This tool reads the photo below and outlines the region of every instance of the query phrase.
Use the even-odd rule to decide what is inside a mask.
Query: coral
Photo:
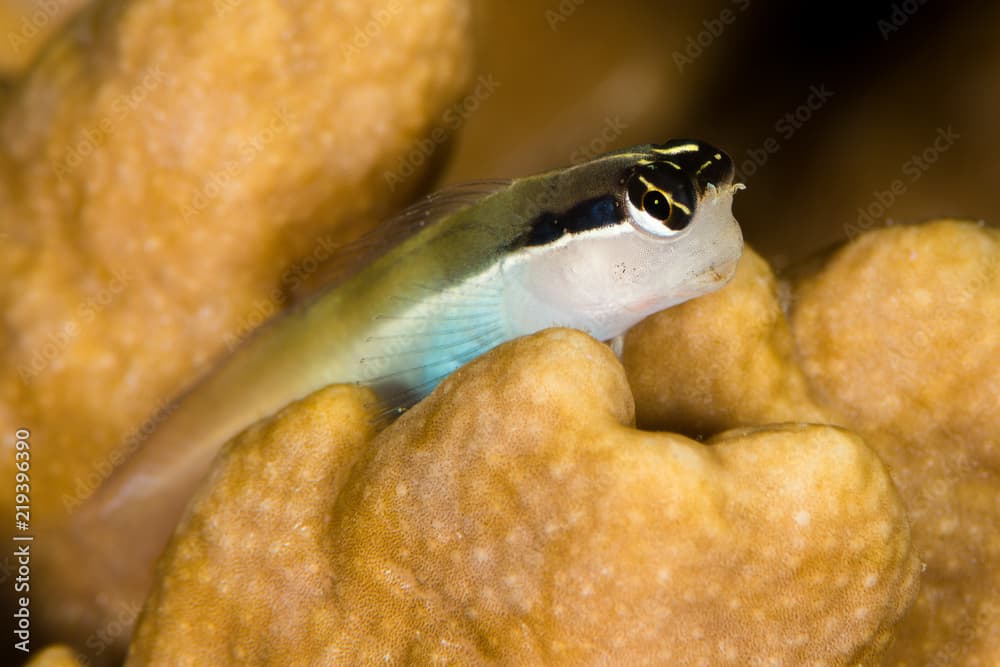
[[[342,386],[320,391],[230,443],[161,562],[162,573],[139,624],[128,664],[258,662],[276,663],[479,662],[578,664],[608,656],[630,664],[751,664],[755,659],[783,664],[844,664],[879,653],[916,589],[919,564],[910,546],[907,520],[883,464],[857,436],[830,426],[788,425],[731,431],[702,444],[681,436],[633,429],[633,401],[623,370],[607,347],[576,331],[551,330],[502,346],[454,374],[432,396],[370,441],[364,394]]]
[[[838,424],[862,435],[889,465],[912,522],[915,548],[926,564],[921,593],[901,624],[885,665],[991,665],[1000,663],[1000,578],[992,565],[1000,559],[998,444],[1000,440],[1000,373],[1000,232],[976,223],[941,221],[917,226],[899,227],[865,233],[833,255],[815,273],[789,286],[790,319],[780,314],[778,286],[768,268],[748,251],[733,282],[721,292],[652,316],[628,334],[623,358],[635,393],[641,424],[699,434],[743,425],[779,421],[821,421]]]
[[[25,667],[82,667],[83,663],[80,662],[78,658],[70,648],[62,645],[54,645],[45,648],[33,656]]]
[[[625,338],[622,359],[636,397],[638,422],[642,427],[677,431],[694,435],[704,435],[735,427],[792,421],[829,422],[826,410],[812,400],[802,371],[798,368],[792,336],[778,300],[778,283],[764,260],[748,247],[731,282],[725,289],[652,316],[633,328]]]
[[[0,0],[0,34],[4,34],[4,39],[0,41],[0,77],[12,77],[23,72],[53,35],[65,24],[69,17],[93,0]]]
[[[95,3],[54,39],[35,66],[0,99],[0,298],[5,318],[0,338],[0,419],[2,474],[11,479],[13,435],[19,427],[32,431],[34,529],[40,536],[54,533],[155,424],[143,424],[267,317],[279,311],[335,247],[411,199],[430,163],[422,158],[410,178],[392,176],[400,159],[418,151],[418,142],[465,87],[471,57],[467,5],[460,0],[433,0],[416,4],[393,0],[242,2],[238,0],[135,1]],[[53,631],[79,642],[140,601],[115,599],[114,584],[81,571],[70,547],[38,550],[35,600]],[[1,508],[12,525],[12,485],[3,486]]]
[[[899,629],[899,638],[888,656],[891,665],[952,665],[985,666],[1000,663],[1000,503],[1000,231],[970,223],[941,221],[920,226],[890,228],[866,234],[837,254],[822,272],[796,289],[792,325],[804,369],[817,396],[838,415],[838,421],[863,434],[890,466],[911,518],[914,543],[926,565],[919,598]]]

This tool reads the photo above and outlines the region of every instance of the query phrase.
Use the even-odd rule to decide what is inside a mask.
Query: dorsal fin
[[[510,185],[512,181],[496,179],[476,181],[450,186],[426,196],[355,240],[338,247],[315,270],[311,270],[295,285],[285,286],[288,290],[286,296],[291,305],[301,304],[321,292],[342,282],[379,257],[433,223],[449,215],[474,204],[484,198]]]

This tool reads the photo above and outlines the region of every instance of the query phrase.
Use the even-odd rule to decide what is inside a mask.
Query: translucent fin
[[[382,427],[424,398],[445,378],[460,366],[482,355],[507,339],[507,329],[500,309],[501,291],[490,284],[456,286],[448,285],[447,315],[434,316],[434,334],[427,334],[424,325],[428,318],[423,313],[395,315],[392,319],[403,322],[412,320],[414,324],[409,333],[397,333],[384,336],[372,336],[367,341],[376,347],[381,343],[405,343],[405,348],[390,354],[376,353],[364,358],[361,363],[378,363],[394,369],[365,383],[375,389],[380,400],[374,422]],[[412,300],[416,303],[428,299],[427,286],[415,285],[411,294],[398,295],[401,300]]]
[[[309,271],[299,283],[289,289],[286,295],[291,304],[300,304],[347,279],[379,257],[436,221],[451,214],[466,208],[511,184],[510,180],[482,180],[451,186],[426,196],[357,239],[338,247],[314,270]]]

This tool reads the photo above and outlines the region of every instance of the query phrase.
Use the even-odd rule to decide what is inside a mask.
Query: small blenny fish
[[[743,247],[742,235],[731,209],[737,185],[729,156],[700,141],[675,140],[618,151],[563,169],[511,181],[470,184],[431,195],[376,232],[391,243],[374,260],[303,305],[262,328],[174,405],[145,443],[107,481],[83,507],[76,523],[78,533],[119,586],[131,585],[140,600],[151,580],[154,561],[221,445],[254,422],[330,383],[360,383],[371,387],[390,411],[400,411],[427,395],[446,375],[504,341],[555,326],[578,328],[601,340],[612,340],[650,314],[721,288],[733,275]]]

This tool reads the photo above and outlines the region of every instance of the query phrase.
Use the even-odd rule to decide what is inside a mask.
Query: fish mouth
[[[699,297],[718,290],[728,284],[735,275],[740,258],[738,256],[707,268],[693,279],[690,287],[678,293],[678,297],[683,300],[687,300]]]
[[[718,265],[714,266],[708,271],[707,275],[710,283],[719,283],[720,286],[729,282],[735,274],[740,258],[736,257]]]
[[[679,290],[674,293],[671,303],[665,305],[660,298],[654,297],[630,302],[624,305],[625,310],[634,314],[646,315],[708,294],[722,288],[732,280],[736,272],[740,257],[737,257],[711,267],[696,277],[686,289]]]

